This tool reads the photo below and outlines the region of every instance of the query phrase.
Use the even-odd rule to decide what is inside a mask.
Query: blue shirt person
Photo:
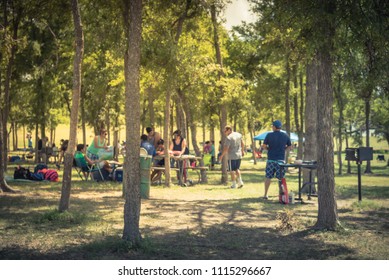
[[[265,190],[264,199],[269,199],[267,194],[270,186],[271,180],[275,175],[278,180],[281,180],[285,175],[284,170],[280,168],[279,163],[284,163],[285,159],[285,153],[287,149],[290,150],[292,146],[289,136],[281,131],[282,124],[280,120],[273,121],[272,128],[273,132],[267,134],[263,143],[262,148],[268,150],[268,157],[266,167],[266,171]]]
[[[148,140],[148,136],[145,134],[144,133],[141,137],[141,142],[140,147],[145,148],[147,152],[149,156],[150,155],[154,157],[156,155],[156,151],[154,145],[149,142]]]

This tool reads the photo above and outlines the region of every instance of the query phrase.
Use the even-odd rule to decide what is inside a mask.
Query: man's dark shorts
[[[228,171],[234,171],[239,170],[241,162],[241,159],[236,159],[238,160],[228,160]]]
[[[281,161],[278,163],[277,161],[267,161],[266,168],[266,178],[274,178],[274,174],[277,179],[281,179],[284,178],[285,174],[285,169],[280,167],[279,164],[280,163],[284,163]],[[281,170],[282,168],[282,172]]]

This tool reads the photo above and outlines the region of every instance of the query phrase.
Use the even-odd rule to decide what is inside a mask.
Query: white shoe
[[[230,186],[231,189],[235,189],[236,187],[236,185],[234,184]]]
[[[243,181],[240,181],[238,184],[238,188],[242,188],[244,185]]]

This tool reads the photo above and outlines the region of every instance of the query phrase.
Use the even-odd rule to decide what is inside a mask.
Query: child
[[[76,153],[74,155],[75,160],[80,162],[80,166],[83,173],[86,179],[87,179],[89,170],[90,170],[91,166],[97,162],[98,161],[93,161],[85,155],[85,145],[83,144],[78,144]]]

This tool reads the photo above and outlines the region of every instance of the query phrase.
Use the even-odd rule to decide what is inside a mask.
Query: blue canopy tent
[[[268,132],[264,132],[254,137],[254,140],[258,140],[263,141],[268,133],[272,132],[274,131],[266,131]],[[295,133],[291,132],[290,138],[291,140],[291,142],[297,142],[298,140],[298,135]],[[283,132],[287,134],[286,131],[282,130],[280,131]]]

